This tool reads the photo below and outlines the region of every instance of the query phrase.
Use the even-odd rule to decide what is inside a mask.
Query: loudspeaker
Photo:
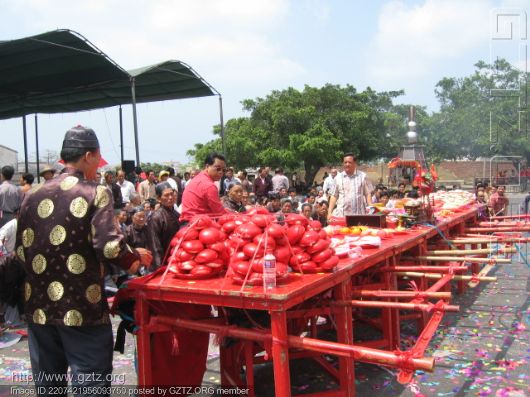
[[[135,167],[135,161],[133,160],[123,160],[122,163],[122,170],[127,174],[131,173],[134,171]]]

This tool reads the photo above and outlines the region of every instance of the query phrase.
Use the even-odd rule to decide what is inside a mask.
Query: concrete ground
[[[499,265],[489,274],[497,276],[497,282],[485,283],[455,298],[454,303],[461,306],[461,312],[446,314],[425,355],[437,358],[434,373],[417,372],[413,383],[405,386],[397,383],[395,379],[395,371],[372,365],[356,363],[355,369],[357,397],[405,396],[425,397],[444,396],[488,396],[515,397],[530,396],[530,312],[528,301],[530,267],[527,246],[522,245],[521,254],[514,256],[511,264]],[[338,385],[318,365],[309,360],[296,360],[291,365],[292,394],[303,394],[334,389]],[[23,338],[11,347],[0,349],[0,386],[15,385],[13,374],[30,373],[30,368],[27,338]],[[125,354],[114,353],[114,375],[126,384],[136,384],[136,375],[134,367],[134,338],[127,334]],[[274,396],[272,369],[270,364],[255,366],[256,384],[256,395],[262,397]],[[218,348],[211,344],[208,360],[208,366],[203,385],[219,386],[219,371]],[[414,324],[404,323],[402,327],[403,349],[411,347],[416,341]],[[512,199],[513,206],[518,206],[523,194]],[[0,387],[0,397],[6,395],[8,388]],[[115,331],[119,321],[113,320]]]

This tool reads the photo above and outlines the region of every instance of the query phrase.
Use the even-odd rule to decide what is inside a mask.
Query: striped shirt
[[[341,217],[347,215],[359,215],[366,214],[366,195],[371,194],[372,186],[364,172],[357,170],[351,175],[348,175],[344,170],[335,177],[335,184],[330,190],[330,196],[334,196],[337,197],[336,206],[332,215]]]

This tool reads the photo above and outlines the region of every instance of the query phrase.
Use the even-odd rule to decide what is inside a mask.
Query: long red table
[[[264,293],[263,287],[254,287],[234,285],[229,279],[221,278],[202,280],[180,280],[160,271],[151,275],[133,280],[128,285],[134,292],[136,303],[136,320],[139,330],[137,334],[139,386],[153,385],[152,367],[154,359],[150,347],[151,338],[156,337],[156,333],[168,329],[157,321],[157,316],[163,317],[163,313],[154,313],[151,307],[165,303],[175,302],[191,305],[212,305],[218,307],[261,310],[270,313],[272,341],[272,360],[274,373],[275,395],[281,397],[290,396],[289,348],[287,327],[288,310],[328,290],[333,290],[333,298],[338,301],[347,301],[352,299],[352,278],[378,264],[385,263],[406,251],[425,250],[427,241],[443,234],[451,235],[462,231],[466,223],[473,223],[476,219],[476,207],[453,216],[435,227],[422,226],[382,241],[382,246],[377,249],[365,249],[362,256],[356,259],[341,260],[335,272],[331,273],[292,275],[269,293]],[[337,325],[337,342],[346,345],[353,345],[352,307],[336,305],[330,308]],[[355,396],[353,359],[344,355],[339,357],[339,390],[324,395]],[[393,341],[388,341],[391,346],[399,341],[399,320],[387,320],[387,327],[392,328],[387,335]],[[221,366],[226,365],[221,351]],[[396,286],[395,275],[391,283]],[[216,328],[212,324],[212,332]]]

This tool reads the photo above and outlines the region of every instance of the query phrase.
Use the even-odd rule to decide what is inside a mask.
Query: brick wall
[[[487,160],[484,172],[484,161],[445,161],[436,166],[440,181],[448,181],[463,180],[465,184],[473,184],[475,178],[482,178],[485,174],[485,178],[489,178],[490,170],[490,166]],[[382,175],[381,168],[381,164],[373,166],[361,165],[359,168],[368,174],[371,180],[375,182],[379,181]],[[512,162],[498,162],[492,164],[492,175],[495,177],[499,171],[507,171],[507,175],[511,176],[511,170],[515,170],[517,174],[517,169],[513,166]],[[383,171],[383,183],[387,183],[388,169],[385,163]]]
[[[448,181],[450,182],[463,180],[465,185],[472,185],[474,182],[474,178],[482,178],[483,174],[489,179],[490,169],[489,161],[486,161],[485,170],[483,161],[445,161],[436,166],[440,182]],[[362,163],[358,168],[369,175],[368,176],[373,183],[378,183],[382,177],[382,183],[387,184],[387,178],[389,174],[387,164],[377,164],[370,166]],[[494,178],[499,171],[507,171],[507,176],[511,176],[511,169],[515,170],[517,175],[517,168],[514,168],[512,162],[498,162],[492,164],[492,174]],[[315,179],[318,183],[322,183],[323,179],[324,173],[330,171],[331,167],[322,167],[317,174]]]

